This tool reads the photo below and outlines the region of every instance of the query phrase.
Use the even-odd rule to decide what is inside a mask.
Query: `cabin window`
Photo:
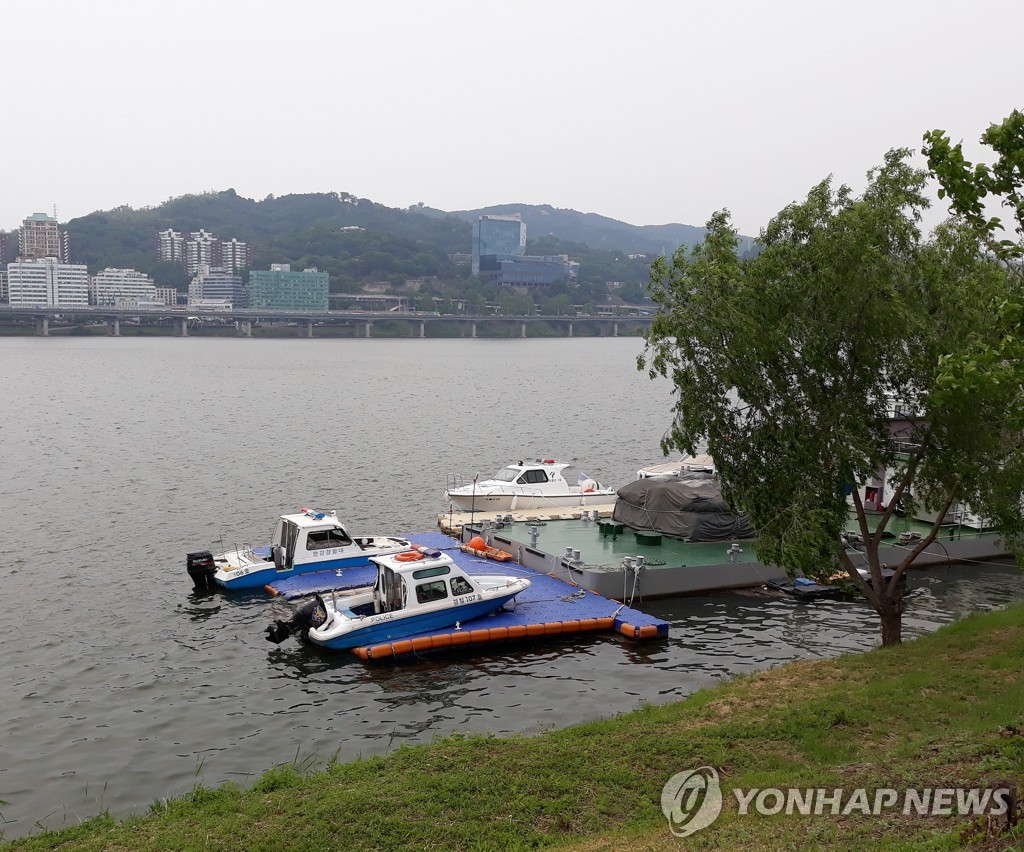
[[[520,472],[518,468],[505,467],[494,475],[495,481],[511,482],[515,481]]]
[[[537,484],[549,482],[547,474],[544,470],[526,470],[519,481],[523,484]]]
[[[437,576],[446,575],[450,573],[450,566],[436,566],[434,567],[421,569],[413,572],[413,578],[417,580]]]
[[[453,596],[459,596],[468,594],[473,592],[473,587],[464,577],[453,577],[450,581],[451,588]]]
[[[431,582],[417,585],[416,590],[417,600],[420,604],[444,599],[448,597],[445,580],[438,580]]]
[[[347,546],[352,543],[351,539],[345,534],[343,530],[336,528],[332,528],[326,530],[309,532],[307,536],[307,550],[316,550],[326,548],[330,548]]]

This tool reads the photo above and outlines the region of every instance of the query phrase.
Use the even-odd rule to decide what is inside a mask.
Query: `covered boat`
[[[278,644],[294,632],[305,632],[313,643],[336,651],[390,641],[470,621],[496,611],[530,586],[528,578],[497,575],[468,575],[444,552],[423,547],[414,547],[396,554],[376,557],[371,560],[379,568],[373,587],[328,601],[319,597],[299,610],[290,622],[278,621],[266,629],[266,639]]]
[[[255,547],[239,545],[215,557],[209,550],[187,554],[187,569],[197,588],[209,588],[215,583],[229,590],[261,588],[274,580],[309,572],[369,565],[371,557],[409,549],[411,543],[405,538],[385,536],[352,537],[333,511],[304,508],[298,513],[281,515],[277,523],[269,546]]]
[[[613,512],[613,520],[619,521],[635,530],[651,530],[675,538],[695,542],[754,538],[754,529],[747,514],[734,514],[723,499],[717,478],[708,473],[688,472],[673,478],[647,478],[637,480],[619,489]]]
[[[570,485],[561,472],[571,465],[550,459],[531,462],[519,461],[500,470],[491,478],[479,481],[475,478],[467,484],[459,475],[450,475],[445,498],[461,510],[491,512],[580,507],[590,503],[612,502],[615,491],[602,485],[581,472],[575,485]]]

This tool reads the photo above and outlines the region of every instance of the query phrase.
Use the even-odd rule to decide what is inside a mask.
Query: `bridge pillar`
[[[239,336],[252,337],[252,322],[248,320],[242,320],[237,322],[236,327]]]
[[[36,334],[39,336],[49,336],[48,325],[48,318],[44,316],[45,317],[36,317],[35,324]]]
[[[520,323],[520,337],[523,338],[527,337],[526,330],[526,322],[525,320]]]
[[[107,318],[107,336],[119,336],[119,319],[115,317]]]
[[[569,320],[568,327],[568,337],[573,337],[573,322]]]
[[[477,338],[477,324],[474,320],[471,324],[471,338]]]
[[[309,338],[313,337],[313,320],[308,320],[304,323],[300,323],[299,328],[300,335]]]
[[[425,338],[425,321],[421,320],[419,322],[419,338]]]
[[[618,324],[619,323],[615,322],[612,324],[613,332],[613,337],[618,337]]]
[[[371,329],[372,323],[369,321],[365,321],[365,338],[371,338]]]
[[[184,337],[188,337],[188,322],[187,318],[183,318],[178,320],[179,328],[179,336]]]

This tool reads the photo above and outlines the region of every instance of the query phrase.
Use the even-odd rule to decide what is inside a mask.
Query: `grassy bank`
[[[954,848],[966,843],[993,849],[1024,845],[1024,830],[986,841],[985,818],[902,815],[740,816],[731,788],[917,788],[974,787],[1008,779],[1024,785],[1024,606],[972,617],[898,648],[831,660],[791,664],[697,693],[687,700],[529,738],[454,737],[426,746],[404,747],[386,757],[331,767],[312,776],[287,767],[270,770],[252,790],[203,789],[154,808],[150,815],[119,822],[104,816],[82,825],[17,841],[16,848],[148,849],[421,848],[513,848],[538,845],[569,845],[591,849],[664,848],[677,844],[691,848]],[[716,823],[682,842],[672,837],[659,807],[662,788],[670,775],[704,765],[718,767],[726,806]]]

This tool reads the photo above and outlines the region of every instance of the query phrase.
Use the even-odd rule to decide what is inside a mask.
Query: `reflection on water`
[[[0,483],[0,526],[9,533],[0,575],[5,591],[5,652],[0,663],[0,792],[6,838],[88,817],[105,807],[120,816],[199,783],[248,782],[273,765],[296,759],[352,759],[455,732],[531,733],[683,696],[716,680],[793,660],[864,650],[876,643],[877,621],[862,603],[796,601],[755,591],[647,602],[642,607],[672,624],[668,640],[635,645],[613,635],[569,637],[371,665],[290,640],[280,647],[264,641],[264,627],[288,608],[262,594],[195,593],[184,570],[184,553],[212,545],[264,542],[278,514],[311,504],[336,509],[357,534],[410,532],[432,528],[448,471],[494,470],[523,455],[578,459],[587,472],[618,485],[659,457],[658,443],[668,420],[668,391],[635,372],[636,340],[474,341],[332,341],[122,340],[1,340],[6,398],[20,400],[0,425],[9,464]],[[918,635],[965,613],[1022,599],[1024,583],[1014,567],[951,567],[914,575],[905,635]],[[478,405],[495,390],[527,405]],[[309,407],[308,385],[341,389]],[[380,409],[380,389],[403,402],[401,414]]]

